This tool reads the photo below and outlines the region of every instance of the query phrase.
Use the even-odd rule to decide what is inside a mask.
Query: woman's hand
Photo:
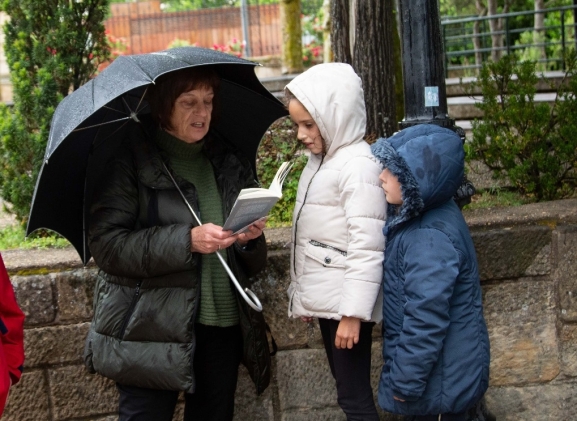
[[[196,252],[204,254],[209,254],[219,250],[224,249],[232,245],[237,240],[238,236],[232,236],[232,231],[223,231],[222,228],[211,223],[207,223],[191,229],[191,252]]]
[[[306,323],[310,323],[313,322],[313,317],[301,316],[300,318],[302,322]]]
[[[344,348],[352,349],[354,344],[358,344],[360,333],[360,326],[361,320],[358,318],[343,316],[338,326],[335,339],[335,347],[338,349],[346,349]]]
[[[237,242],[242,248],[251,240],[257,238],[261,236],[266,224],[266,218],[261,218],[263,219],[258,220],[248,227],[249,230],[237,235],[235,238],[237,238]]]

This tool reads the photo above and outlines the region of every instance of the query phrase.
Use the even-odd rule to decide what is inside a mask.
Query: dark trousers
[[[372,330],[374,323],[362,322],[359,341],[352,349],[337,349],[334,344],[339,321],[326,319],[319,319],[320,329],[332,374],[336,381],[338,401],[341,408],[345,413],[348,421],[378,421],[379,417],[375,405],[370,381]]]
[[[236,388],[239,366],[242,356],[242,338],[239,326],[223,328],[196,324],[196,347],[194,359],[194,371],[196,382],[196,392],[192,394],[185,393],[185,402],[184,421],[232,421],[234,412],[234,397]],[[117,384],[119,392],[119,421],[171,421],[173,416],[178,397],[178,392],[135,387]]]

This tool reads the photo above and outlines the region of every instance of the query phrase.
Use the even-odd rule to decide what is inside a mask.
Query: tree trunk
[[[482,38],[479,36],[480,32],[480,21],[475,21],[473,27],[473,37],[472,39],[474,47],[475,53],[475,65],[479,67],[483,64],[483,53],[480,51],[483,46]],[[480,0],[476,0],[475,4],[477,12],[479,17],[485,16],[487,11],[486,9]]]
[[[492,45],[491,58],[494,62],[498,61],[501,55],[501,50],[500,50],[503,46],[503,35],[497,32],[502,31],[502,22],[498,19],[490,19],[489,24],[491,33]],[[497,0],[487,0],[487,4],[488,16],[493,16],[498,14],[498,7]]]
[[[332,27],[330,10],[331,6],[331,0],[324,0],[322,5],[323,19],[322,23],[323,33],[323,63],[333,62],[333,52],[331,34],[331,27]]]
[[[352,54],[350,46],[349,31],[349,0],[331,0],[331,36],[333,51],[334,61],[352,64]]]
[[[396,103],[395,92],[395,74],[393,40],[393,33],[396,29],[393,13],[394,0],[364,0],[357,2],[356,10],[356,23],[355,40],[353,59],[353,66],[363,81],[365,100],[367,107],[367,136],[373,138],[392,135],[397,129]]]
[[[280,5],[281,19],[283,31],[282,56],[282,74],[293,74],[303,72],[302,53],[302,39],[301,16],[301,0],[281,0]]]

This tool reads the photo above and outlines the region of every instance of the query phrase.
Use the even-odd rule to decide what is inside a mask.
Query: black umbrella
[[[272,122],[287,114],[283,104],[263,87],[254,72],[255,63],[213,50],[194,47],[181,47],[154,53],[119,57],[96,77],[63,99],[54,112],[44,160],[34,193],[27,229],[27,235],[39,228],[45,228],[55,231],[65,237],[76,249],[85,265],[91,256],[87,246],[86,231],[87,202],[91,196],[93,185],[99,178],[101,169],[114,152],[122,133],[138,124],[139,115],[149,113],[148,107],[143,98],[146,88],[160,76],[179,69],[196,66],[211,66],[222,79],[220,91],[221,105],[218,121],[211,129],[212,135],[232,144],[245,154],[254,167],[256,155],[261,138]]]

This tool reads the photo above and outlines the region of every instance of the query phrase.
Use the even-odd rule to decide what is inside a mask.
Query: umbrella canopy
[[[96,77],[63,99],[54,112],[43,164],[35,188],[27,230],[27,235],[39,228],[46,228],[57,232],[66,238],[77,250],[85,265],[91,256],[87,246],[86,225],[89,202],[94,184],[100,177],[100,172],[127,131],[133,129],[141,115],[149,113],[148,105],[143,98],[148,86],[162,75],[185,68],[197,66],[210,66],[221,78],[219,119],[210,129],[211,135],[233,145],[249,159],[255,171],[255,159],[260,140],[270,125],[277,119],[287,114],[285,107],[263,86],[255,75],[254,68],[257,64],[222,52],[194,47],[181,47],[154,53],[119,57]]]

